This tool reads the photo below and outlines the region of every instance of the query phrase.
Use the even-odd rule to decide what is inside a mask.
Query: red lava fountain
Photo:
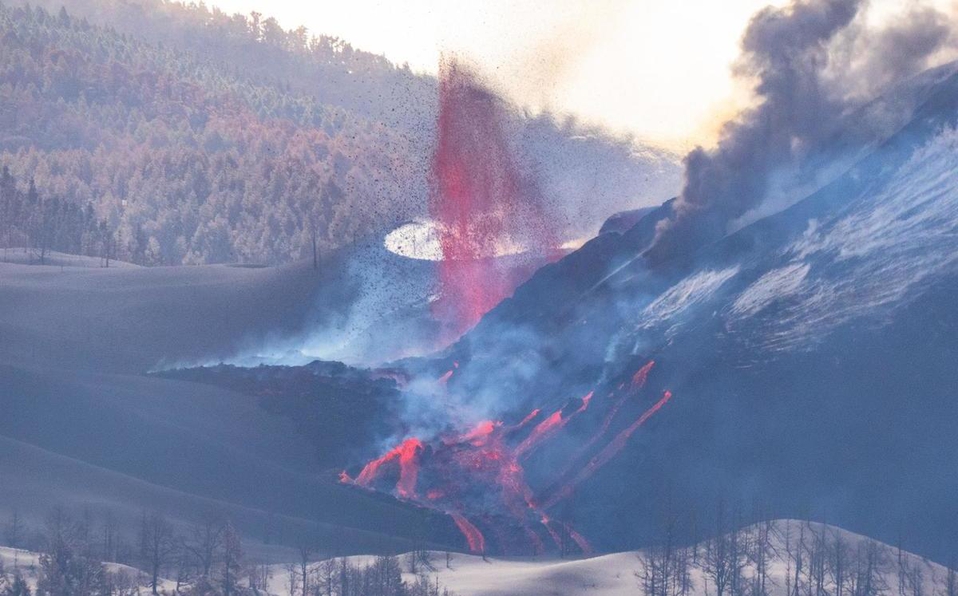
[[[567,400],[563,406],[551,411],[537,408],[517,422],[483,421],[464,431],[446,434],[430,441],[409,438],[365,466],[353,481],[344,471],[340,481],[392,493],[396,496],[445,513],[452,518],[472,553],[485,553],[490,544],[483,532],[493,530],[495,550],[517,554],[539,553],[549,548],[561,549],[572,543],[583,555],[592,552],[588,540],[568,524],[551,518],[553,507],[569,498],[578,486],[622,451],[632,435],[667,404],[673,395],[667,389],[657,397],[645,387],[654,362],[650,360],[604,399],[597,400],[595,392]],[[551,470],[544,486],[536,490],[527,482],[525,467],[537,451],[551,444],[568,446],[569,437],[560,438],[564,427],[577,423],[579,441],[569,456],[567,467]],[[436,379],[437,385],[445,386],[445,378]]]
[[[434,315],[458,335],[475,324],[479,318],[512,292],[517,282],[515,269],[507,269],[496,256],[526,250],[554,253],[555,241],[548,219],[542,211],[542,200],[536,184],[522,172],[509,142],[508,129],[510,116],[505,103],[482,85],[471,71],[455,60],[444,59],[440,66],[438,136],[433,160],[429,208],[437,228],[443,259],[439,264],[440,298],[434,306]]]

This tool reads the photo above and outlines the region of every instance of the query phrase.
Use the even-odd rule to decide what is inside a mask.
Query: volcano
[[[672,202],[645,214],[625,232],[611,229],[553,265],[544,268],[486,315],[460,340],[435,358],[401,363],[410,375],[438,378],[458,363],[442,383],[445,391],[481,402],[492,415],[486,423],[462,426],[449,437],[420,437],[415,493],[408,490],[402,473],[381,466],[361,484],[456,516],[465,541],[506,552],[533,552],[567,542],[573,530],[591,550],[608,551],[635,547],[652,539],[665,504],[706,510],[720,500],[763,504],[763,510],[782,517],[812,513],[849,528],[892,542],[906,523],[912,549],[945,561],[958,528],[949,502],[958,489],[957,442],[950,424],[958,415],[953,395],[958,379],[951,363],[958,350],[958,322],[950,299],[958,288],[958,187],[952,175],[958,165],[958,77],[952,64],[911,81],[889,101],[909,100],[913,108],[892,134],[855,148],[847,169],[811,195],[675,262],[649,269],[642,254],[654,240],[657,223],[671,215]],[[562,527],[567,534],[552,537],[550,527]]]

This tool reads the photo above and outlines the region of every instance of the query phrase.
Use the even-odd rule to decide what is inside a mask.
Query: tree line
[[[6,250],[13,247],[29,249],[40,263],[44,264],[49,251],[57,251],[74,254],[103,257],[104,266],[109,266],[110,260],[120,255],[136,260],[145,260],[148,247],[135,244],[138,239],[142,244],[143,238],[131,238],[130,244],[121,246],[115,230],[103,219],[96,217],[92,205],[88,203],[83,207],[57,197],[44,197],[38,191],[32,179],[25,188],[21,188],[5,165],[0,171],[0,247]]]
[[[79,0],[42,0],[48,7],[0,5],[0,159],[20,181],[33,180],[40,194],[85,207],[91,203],[96,216],[129,239],[139,234],[151,249],[149,264],[166,265],[230,262],[277,263],[305,259],[428,214],[429,174],[437,114],[435,79],[408,71],[332,37],[311,35],[304,29],[286,30],[262,15],[229,15],[203,4],[150,0],[138,2]],[[596,219],[645,200],[658,201],[674,192],[681,173],[674,156],[605,135],[599,130],[547,114],[534,117],[516,110],[511,128],[519,153],[528,158],[524,166],[536,171],[550,204],[550,215],[568,236],[592,232]]]
[[[707,596],[768,596],[772,594],[788,596],[958,596],[958,578],[952,564],[945,572],[945,577],[929,577],[929,566],[905,552],[900,541],[894,548],[867,538],[858,539],[837,528],[805,520],[765,520],[745,525],[739,511],[730,512],[720,503],[705,539],[698,541],[694,514],[680,515],[667,508],[661,523],[661,541],[640,553],[641,568],[635,575],[643,596],[686,596],[703,593]]]
[[[53,15],[41,8],[0,5],[0,159],[20,181],[32,180],[40,194],[83,207],[91,205],[96,216],[128,239],[142,234],[144,244],[153,247],[148,264],[235,262],[279,263],[312,256],[314,247],[324,251],[409,218],[425,205],[425,179],[407,134],[268,80],[255,81],[240,76],[211,57],[176,50],[93,25],[62,10]]]
[[[290,596],[455,596],[430,574],[436,570],[430,552],[418,547],[403,557],[383,554],[372,558],[370,563],[358,564],[345,557],[323,558],[318,546],[306,541],[297,550],[298,560],[277,565],[245,554],[243,538],[227,516],[211,513],[185,528],[175,524],[158,511],[143,511],[136,532],[124,532],[116,518],[108,512],[98,519],[87,509],[77,518],[59,506],[50,512],[41,528],[30,528],[19,514],[14,512],[3,526],[4,543],[17,550],[13,565],[6,567],[0,557],[0,596],[137,596],[169,594],[180,596],[256,596],[280,593]],[[40,553],[36,564],[21,549]],[[28,576],[35,578],[35,591],[31,591]],[[404,570],[415,579],[403,578]],[[136,534],[131,541],[126,534]]]

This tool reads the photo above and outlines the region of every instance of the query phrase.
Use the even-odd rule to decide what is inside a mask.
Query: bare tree
[[[269,582],[272,576],[271,568],[266,562],[251,562],[248,567],[247,573],[248,581],[250,588],[255,594],[259,594],[261,591],[268,594]]]
[[[791,555],[793,556],[792,577],[790,596],[799,596],[802,592],[802,580],[804,568],[806,545],[805,534],[806,524],[799,521],[797,542],[791,550]]]
[[[318,569],[318,581],[316,587],[317,596],[332,596],[339,588],[339,573],[338,564],[335,559],[326,559],[319,564]]]
[[[845,596],[849,581],[848,562],[850,557],[849,552],[849,548],[845,540],[841,530],[836,529],[834,532],[830,549],[829,564],[830,574],[835,596]]]
[[[232,524],[228,520],[223,529],[222,568],[221,584],[224,596],[231,596],[236,593],[242,574],[242,560],[243,554],[241,537]]]
[[[785,579],[786,586],[785,592],[786,596],[792,596],[793,581],[792,577],[793,545],[792,540],[792,524],[791,520],[786,520],[785,532],[783,537],[785,548],[785,560],[786,564]]]
[[[898,596],[906,596],[906,563],[903,545],[903,534],[901,530],[899,530],[896,543],[896,564],[897,578]]]
[[[296,596],[299,582],[299,574],[297,565],[290,563],[285,566],[286,574],[286,585],[289,596]]]
[[[411,574],[416,575],[421,571],[435,571],[433,564],[431,554],[427,548],[428,528],[428,518],[425,512],[421,512],[418,517],[415,532],[413,538],[413,548],[408,555],[409,571]]]
[[[83,555],[87,547],[82,542],[78,524],[69,517],[62,508],[57,507],[52,512],[47,521],[46,550],[40,557],[40,566],[37,582],[37,593],[47,596],[74,596],[78,594],[92,594],[101,592],[105,578],[105,570],[101,563]]]
[[[826,596],[826,582],[827,550],[826,546],[827,534],[825,526],[815,527],[810,522],[806,522],[811,539],[808,545],[808,588],[810,596]]]
[[[946,575],[945,588],[944,596],[958,596],[958,574],[955,570],[955,562],[953,559],[948,567]]]
[[[142,529],[145,534],[141,538],[141,542],[146,548],[144,561],[150,578],[149,585],[154,596],[158,594],[160,578],[163,569],[173,562],[174,556],[177,552],[175,537],[172,525],[158,512],[153,512],[147,517],[146,522]]]
[[[755,571],[752,580],[752,596],[768,596],[770,584],[774,583],[769,577],[769,563],[777,554],[773,545],[773,539],[775,532],[775,525],[773,521],[764,519],[764,514],[753,527],[754,536],[751,542],[752,547],[750,555],[751,561]]]
[[[15,573],[19,568],[19,549],[23,548],[26,531],[22,518],[15,509],[4,529],[4,536],[8,545],[14,549],[14,565]]]
[[[191,539],[185,546],[196,562],[200,574],[205,578],[209,578],[219,553],[220,548],[223,544],[225,525],[219,515],[207,514],[200,522],[194,525],[191,531]]]
[[[352,575],[348,561],[345,557],[341,557],[340,559],[339,576],[339,587],[341,596],[349,596],[351,584],[350,579]]]
[[[703,571],[715,587],[717,596],[737,596],[741,584],[742,572],[747,563],[746,550],[743,543],[743,533],[729,528],[726,524],[726,516],[724,504],[720,502],[717,511],[715,533],[707,542],[702,564]]]
[[[752,550],[752,534],[747,528],[743,528],[742,519],[737,509],[733,516],[733,523],[729,535],[729,544],[728,553],[731,565],[731,573],[729,587],[729,593],[733,596],[744,596],[747,590],[747,585],[743,572],[749,563],[749,557]]]
[[[640,556],[643,569],[640,579],[644,594],[648,596],[673,596],[675,592],[674,585],[677,578],[675,570],[676,548],[676,527],[678,519],[673,510],[671,499],[667,499],[666,506],[660,521],[660,543],[647,548]]]
[[[117,523],[112,511],[107,511],[104,516],[102,531],[102,556],[105,561],[111,561],[116,562],[118,559],[118,530]]]
[[[372,582],[374,591],[366,593],[376,594],[378,596],[401,596],[404,591],[400,564],[395,556],[382,555],[377,558],[371,569],[373,580]]]
[[[309,583],[310,567],[312,562],[314,551],[313,546],[307,541],[303,541],[298,549],[299,555],[300,585],[302,596],[307,596],[309,593]]]
[[[186,542],[182,537],[175,538],[175,553],[173,556],[173,562],[175,573],[175,593],[179,594],[184,587],[195,582],[199,574],[196,561]]]
[[[924,596],[924,571],[921,562],[914,562],[910,563],[906,562],[905,574],[906,590],[906,596]]]
[[[888,588],[887,584],[884,579],[883,569],[885,568],[887,557],[883,547],[872,541],[867,541],[859,545],[855,555],[855,572],[850,596],[882,596]]]

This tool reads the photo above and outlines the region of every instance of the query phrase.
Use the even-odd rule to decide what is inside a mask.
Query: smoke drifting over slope
[[[929,60],[953,39],[948,16],[928,7],[914,7],[886,29],[874,30],[864,23],[867,4],[861,0],[813,0],[793,2],[782,8],[767,7],[754,16],[742,39],[742,55],[734,73],[740,78],[753,79],[757,104],[724,125],[715,149],[696,148],[685,157],[685,182],[671,218],[660,222],[655,243],[647,254],[653,263],[689,253],[727,233],[729,224],[760,204],[772,192],[785,192],[789,184],[807,183],[810,172],[801,172],[802,165],[830,146],[847,116],[866,103],[875,93],[928,66]]]

